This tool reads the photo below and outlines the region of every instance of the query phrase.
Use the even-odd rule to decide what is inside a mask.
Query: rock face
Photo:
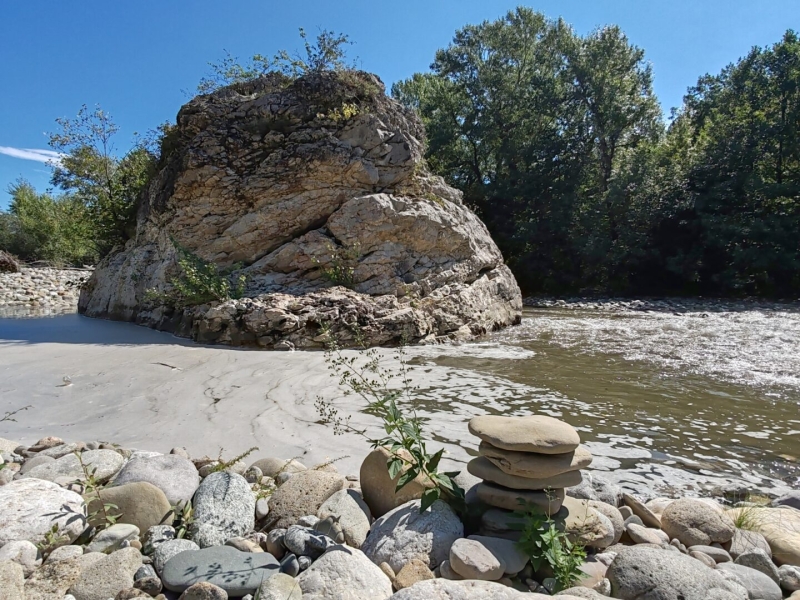
[[[9,253],[0,250],[0,272],[7,273],[20,273],[20,266],[18,261]]]
[[[354,339],[348,323],[359,322],[368,344],[397,342],[403,335],[415,342],[447,338],[464,339],[519,322],[521,314],[520,290],[483,224],[462,202],[460,194],[429,173],[422,158],[425,133],[417,117],[386,96],[380,79],[364,72],[309,74],[292,82],[275,74],[195,98],[179,111],[176,128],[163,141],[161,167],[139,205],[135,235],[124,247],[103,260],[82,292],[78,310],[89,316],[132,321],[207,342],[274,348],[278,346],[314,347],[322,344],[319,327],[326,322],[343,342]],[[174,243],[225,269],[236,269],[248,279],[244,298],[174,310],[158,306],[146,299],[146,290],[168,291],[178,270]]]

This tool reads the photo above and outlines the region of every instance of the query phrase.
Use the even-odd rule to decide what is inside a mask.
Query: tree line
[[[772,47],[756,48],[715,75],[704,75],[687,92],[682,106],[665,119],[653,90],[653,74],[643,50],[632,44],[617,26],[605,27],[581,37],[561,19],[553,20],[531,9],[519,8],[499,19],[461,28],[448,46],[437,52],[429,71],[394,84],[391,95],[420,114],[428,133],[426,158],[432,170],[464,193],[465,201],[484,220],[524,291],[531,294],[724,295],[797,296],[800,283],[800,41],[791,29]],[[118,159],[111,144],[115,127],[102,111],[84,109],[76,120],[59,120],[62,131],[51,138],[51,144],[66,156],[54,171],[53,183],[64,195],[39,195],[23,182],[13,187],[10,211],[0,215],[0,247],[29,258],[96,260],[129,237],[137,198],[159,163],[159,138],[168,131],[168,125]],[[202,93],[278,70],[291,79],[311,70],[354,68],[346,59],[348,36],[324,31],[311,42],[301,30],[305,54],[278,53],[272,60],[258,54],[244,64],[230,54],[211,68],[196,90]],[[31,235],[30,223],[49,230]],[[47,242],[48,235],[62,240],[61,245]]]
[[[619,27],[605,27],[582,37],[561,21],[521,7],[498,20],[461,28],[448,47],[438,51],[430,70],[393,85],[393,97],[419,112],[428,130],[427,158],[434,171],[465,193],[465,199],[487,225],[525,292],[556,294],[586,293],[792,296],[800,290],[800,42],[791,29],[771,48],[756,48],[717,75],[704,75],[686,94],[683,105],[665,123],[652,87],[652,72],[642,50],[631,44]]]

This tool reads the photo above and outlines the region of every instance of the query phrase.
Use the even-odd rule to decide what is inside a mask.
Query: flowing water
[[[748,488],[777,493],[800,484],[800,312],[796,307],[775,305],[752,309],[738,305],[707,305],[679,312],[666,305],[657,310],[633,310],[615,305],[589,304],[572,307],[527,308],[521,325],[492,335],[484,342],[459,346],[415,348],[413,362],[432,374],[444,369],[437,385],[426,390],[425,411],[437,415],[430,423],[444,422],[479,409],[498,414],[523,414],[533,411],[564,419],[574,425],[595,457],[593,466],[630,490],[704,492],[729,483],[745,484]],[[450,402],[435,401],[436,396],[445,396]]]
[[[460,463],[476,452],[477,441],[466,433],[465,423],[475,414],[545,414],[565,419],[576,427],[595,458],[592,467],[631,491],[699,494],[732,483],[775,495],[800,486],[800,308],[795,305],[744,304],[712,302],[678,303],[550,303],[525,310],[522,323],[475,343],[418,347],[407,349],[420,399],[419,409],[437,442],[446,444],[450,458]],[[91,391],[122,387],[134,409],[136,397],[157,406],[150,429],[162,427],[168,410],[179,411],[171,418],[183,419],[187,413],[174,399],[178,388],[196,405],[211,383],[221,389],[207,409],[219,417],[215,429],[247,421],[256,432],[259,425],[278,426],[263,399],[264,382],[271,382],[284,393],[266,397],[301,423],[314,423],[313,401],[318,393],[336,396],[336,389],[326,372],[321,353],[261,353],[219,348],[205,349],[160,333],[118,323],[99,322],[74,316],[0,323],[0,339],[20,340],[0,349],[0,366],[8,360],[10,378],[28,363],[17,355],[23,346],[36,347],[36,359],[44,362],[36,380],[60,379],[61,373],[43,373],[50,355],[75,374],[75,398],[83,398],[82,410],[103,405],[105,395]],[[66,408],[62,387],[16,380],[6,385],[10,408],[51,396],[55,407]],[[87,421],[111,428],[117,406],[108,405]],[[285,441],[299,444],[322,439],[322,428]],[[100,353],[76,354],[62,342],[100,348]],[[161,354],[139,353],[135,348],[156,342]],[[275,438],[275,429],[267,429],[258,443]],[[78,356],[94,356],[71,365]],[[354,412],[361,405],[353,404],[344,408]],[[26,432],[25,416],[18,425]],[[50,346],[42,341],[62,341]]]

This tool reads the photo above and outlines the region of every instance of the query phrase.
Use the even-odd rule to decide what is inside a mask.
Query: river
[[[595,457],[592,468],[633,492],[706,494],[715,487],[733,483],[775,495],[800,484],[800,309],[794,305],[721,303],[580,303],[546,303],[537,308],[526,308],[522,324],[473,343],[409,348],[407,352],[417,390],[417,407],[435,441],[446,445],[452,458],[461,463],[475,453],[476,443],[466,432],[465,422],[474,414],[547,414],[573,423]],[[131,397],[142,398],[141,408],[130,399],[130,415],[151,409],[162,398],[148,428],[162,437],[169,429],[161,424],[178,389],[208,415],[220,415],[213,428],[222,432],[230,423],[229,405],[239,419],[249,420],[257,442],[264,444],[253,424],[276,425],[263,408],[265,382],[275,383],[272,401],[305,425],[290,429],[292,442],[301,447],[304,429],[314,422],[313,400],[318,392],[330,393],[335,384],[327,375],[321,353],[267,353],[203,347],[127,324],[99,322],[72,316],[49,319],[0,319],[0,365],[7,362],[5,396],[0,412],[21,404],[31,394],[41,402],[54,401],[61,410],[69,411],[65,389],[51,383],[39,389],[27,370],[33,360],[62,362],[48,375],[42,366],[36,379],[61,381],[61,371],[72,373],[75,384],[87,386],[80,396],[89,405],[97,405],[91,390],[125,388]],[[97,408],[93,418],[118,435],[127,435],[129,414],[119,414],[125,426],[113,427],[113,415]],[[43,429],[21,415],[19,433]],[[61,344],[66,341],[86,347],[84,360]],[[143,344],[155,344],[161,355],[136,349]],[[35,354],[25,355],[21,348],[36,346]],[[172,418],[190,419],[177,409]],[[219,393],[206,390],[211,380]],[[198,436],[188,431],[188,444]],[[258,395],[246,391],[259,385]],[[61,417],[51,416],[51,428]]]

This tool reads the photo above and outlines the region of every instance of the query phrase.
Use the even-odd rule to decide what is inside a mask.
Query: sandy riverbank
[[[314,403],[318,393],[336,401],[341,411],[354,413],[356,422],[375,424],[370,418],[356,413],[360,405],[353,399],[341,397],[332,385],[322,352],[264,352],[201,346],[166,334],[128,324],[94,320],[75,315],[33,320],[0,320],[0,414],[27,405],[32,407],[16,416],[17,422],[0,423],[0,436],[30,443],[48,434],[71,440],[111,440],[127,446],[166,452],[179,445],[198,455],[222,447],[227,457],[257,445],[263,455],[300,456],[307,465],[349,455],[338,463],[341,473],[356,472],[369,446],[355,436],[334,436],[332,428],[318,424]],[[449,445],[453,458],[467,459],[463,449]],[[63,377],[70,377],[71,385],[64,385]]]

